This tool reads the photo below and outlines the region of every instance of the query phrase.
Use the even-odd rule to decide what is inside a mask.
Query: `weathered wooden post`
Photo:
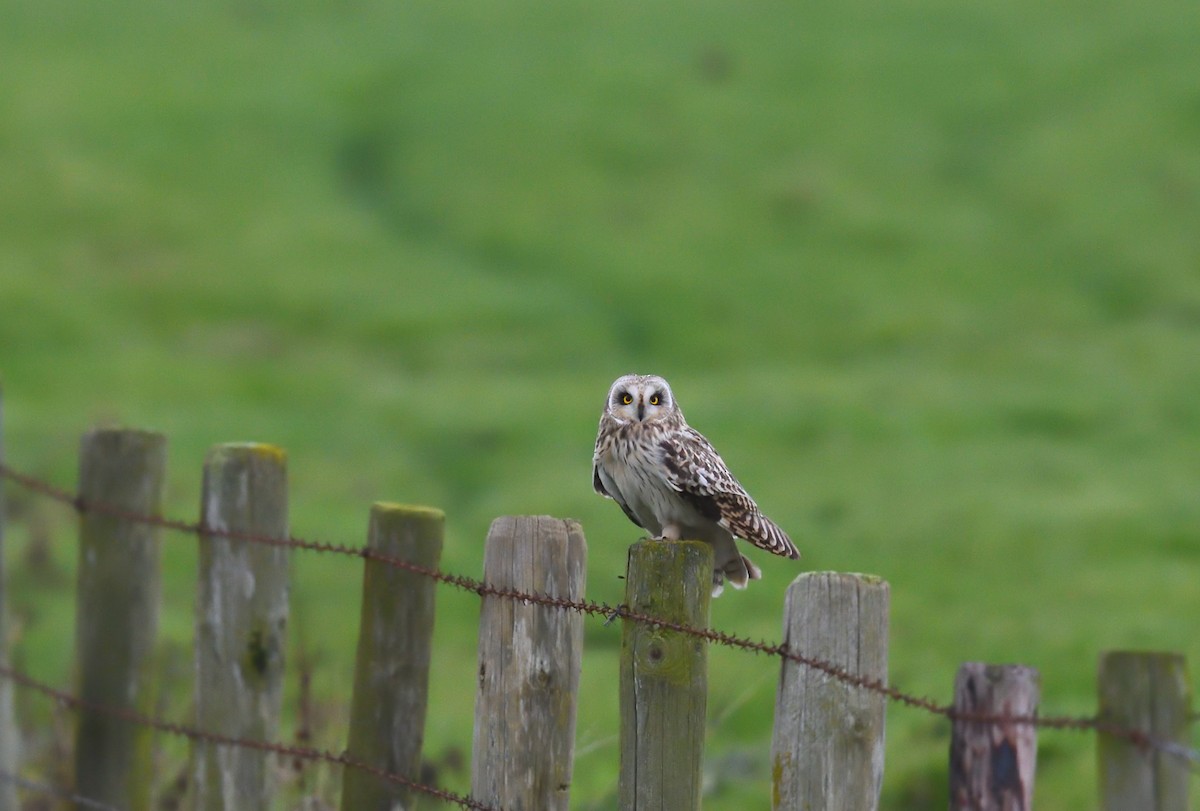
[[[707,642],[700,638],[626,618],[623,625],[620,676],[620,807],[625,811],[694,811],[700,807],[707,693]],[[626,605],[632,611],[674,623],[707,629],[712,586],[713,550],[708,542],[643,540],[629,549],[626,580]]]
[[[878,806],[883,773],[886,696],[835,678],[828,673],[785,658],[778,689],[771,752],[773,790],[772,809],[794,811],[868,811]],[[874,576],[825,572],[802,573],[789,587],[786,595],[783,640],[790,650],[841,669],[863,679],[887,683],[887,663],[889,592],[888,582]]]
[[[583,614],[497,596],[483,595],[479,632],[479,661],[472,762],[472,797],[504,809],[567,811],[572,775],[576,703],[582,655]],[[498,517],[489,530],[485,552],[484,579],[490,586],[576,601],[583,599],[586,573],[586,541],[577,521],[540,517]]]
[[[355,760],[418,782],[427,705],[429,669],[437,582],[428,577],[369,557],[364,562],[363,592],[347,754]],[[434,570],[440,563],[445,515],[438,509],[377,503],[371,509],[367,549],[381,556],[410,562]],[[416,801],[409,790],[357,768],[344,771],[341,806],[344,811],[389,811],[415,808]]]
[[[1099,719],[1102,723],[1141,731],[1158,740],[1172,743],[1184,749],[1188,746],[1188,726],[1191,715],[1191,700],[1186,663],[1183,656],[1174,653],[1132,652],[1105,652],[1100,658],[1098,679]],[[1101,811],[1184,811],[1188,808],[1189,774],[1188,762],[1182,758],[1151,747],[1141,747],[1126,739],[1107,734],[1102,729],[1097,737]]]
[[[12,775],[17,774],[18,756],[18,739],[13,710],[13,684],[8,678],[0,678],[0,771]],[[7,599],[4,561],[5,507],[4,481],[0,477],[0,666],[8,667],[7,608]],[[0,811],[15,811],[18,807],[15,783],[4,779],[0,784]],[[5,464],[3,390],[0,385],[0,465]]]
[[[290,555],[288,548],[219,535],[222,531],[280,538],[288,536],[285,452],[264,444],[230,444],[214,447],[205,459],[201,516],[206,531],[200,539],[195,664],[196,718],[199,729],[222,735],[259,740],[274,740],[278,728],[281,705],[288,604]],[[269,808],[271,785],[268,752],[199,741],[193,743],[193,807],[198,810],[247,811]]]
[[[985,722],[954,718],[950,751],[950,811],[1031,811],[1037,749],[1036,727],[1031,724]],[[1040,675],[1035,668],[1018,665],[988,665],[981,663],[964,663],[959,669],[955,684],[954,711],[966,715],[1035,717],[1040,690]]]
[[[79,695],[85,703],[141,712],[151,711],[152,654],[157,630],[160,597],[159,528],[115,514],[104,508],[140,515],[159,515],[165,476],[167,442],[163,434],[148,431],[103,429],[86,433],[81,444],[79,494],[83,509],[80,522],[76,632],[76,655],[79,672]],[[112,716],[88,710],[80,708],[75,749],[76,792],[95,801],[135,811],[150,808],[152,781],[151,730]]]

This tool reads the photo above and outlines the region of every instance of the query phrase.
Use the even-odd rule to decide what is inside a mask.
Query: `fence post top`
[[[210,448],[206,456],[206,463],[211,463],[234,457],[242,457],[257,458],[283,465],[286,461],[286,451],[282,448],[272,444],[253,442],[233,442],[218,444]]]
[[[855,580],[867,586],[881,586],[885,588],[891,587],[886,579],[878,575],[849,572],[825,571],[809,571],[798,574],[791,583],[795,584],[819,579],[834,580]]]
[[[371,509],[372,513],[381,516],[405,516],[421,520],[445,521],[445,514],[443,510],[429,506],[413,505],[384,501],[373,502]]]
[[[1185,658],[1182,653],[1165,651],[1137,650],[1110,650],[1101,652],[1099,658],[1102,663],[1109,660],[1158,660],[1168,662],[1184,662]]]
[[[673,548],[683,550],[712,553],[712,544],[705,541],[689,539],[671,540],[644,538],[631,545],[630,549],[643,549],[649,551],[658,551],[669,550]]]
[[[569,529],[581,527],[579,521],[572,518],[561,518],[549,515],[542,514],[540,515],[504,515],[496,517],[491,523],[489,531],[495,530],[508,524],[515,524],[528,521],[538,523],[560,523]]]
[[[1014,673],[1027,671],[1036,674],[1040,672],[1036,667],[1022,664],[990,663],[979,661],[969,661],[961,663],[958,671],[974,670],[992,673],[1010,672]]]
[[[131,428],[115,426],[101,426],[88,429],[83,436],[84,444],[99,442],[141,442],[153,445],[166,442],[166,435],[162,432],[150,429]]]

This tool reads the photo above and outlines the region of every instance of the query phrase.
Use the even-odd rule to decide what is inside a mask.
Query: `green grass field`
[[[842,3],[800,8],[788,3],[327,3],[0,2],[0,360],[10,464],[73,487],[79,434],[97,423],[159,428],[170,435],[169,514],[196,516],[203,453],[216,442],[257,439],[288,449],[295,534],[361,543],[372,500],[428,503],[448,512],[444,568],[478,576],[487,525],[497,514],[543,513],[580,518],[590,542],[589,597],[617,603],[632,524],[590,489],[590,455],[601,401],[613,377],[632,370],[667,375],[691,423],[707,434],[767,512],[792,533],[805,555],[799,564],[758,556],[765,580],[713,604],[714,627],[776,640],[785,586],[801,570],[871,571],[892,583],[891,682],[945,702],[960,661],[1021,662],[1042,670],[1044,714],[1094,712],[1096,656],[1110,648],[1174,649],[1200,668],[1200,8],[1196,3]],[[72,671],[74,521],[69,513],[9,488],[8,572],[15,659],[36,676],[66,685]],[[776,662],[713,648],[707,753],[710,810],[765,808]],[[292,653],[313,662],[317,744],[340,749],[351,682],[360,573],[355,560],[296,556]],[[618,626],[588,620],[573,807],[615,809]],[[426,755],[444,765],[470,749],[477,598],[447,590],[440,593]],[[948,724],[911,709],[889,707],[885,808],[945,808]],[[164,712],[186,718],[195,573],[194,540],[164,536]],[[1047,811],[1096,807],[1093,736],[1043,732],[1036,804]],[[48,707],[24,695],[32,775],[51,762]],[[307,788],[329,796],[337,776],[318,768]],[[443,767],[442,782],[463,791],[467,776]],[[167,752],[167,777],[185,750]]]

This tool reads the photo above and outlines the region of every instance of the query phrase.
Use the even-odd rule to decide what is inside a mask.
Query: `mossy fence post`
[[[473,743],[471,791],[475,800],[502,808],[567,811],[570,797],[577,695],[582,657],[584,615],[578,612],[484,594],[482,600],[479,630],[479,662]],[[489,531],[485,548],[484,581],[493,588],[538,593],[571,601],[583,600],[586,574],[586,541],[578,522],[542,516],[496,518]]]
[[[13,685],[9,678],[0,678],[0,772],[10,775],[17,773],[18,761],[18,739],[13,711]],[[0,478],[0,667],[8,667],[7,602],[4,559],[5,513],[5,496],[3,482]],[[18,808],[15,784],[10,780],[0,780],[0,811]],[[3,388],[0,384],[0,465],[5,465]]]
[[[771,751],[773,809],[816,811],[877,809],[883,775],[886,696],[842,681],[822,671],[785,659],[778,688]],[[887,683],[889,585],[876,576],[825,572],[803,573],[788,587],[785,603],[783,643],[791,650],[827,662],[857,677]]]
[[[159,515],[165,476],[167,441],[162,434],[148,431],[107,429],[88,432],[81,442],[79,491],[83,509],[80,522],[76,631],[76,649],[81,699],[75,748],[75,788],[79,794],[97,802],[135,811],[150,808],[152,729],[88,709],[89,704],[148,714],[152,708],[152,666],[160,600],[159,529],[148,524],[130,520],[113,511],[144,515]]]
[[[707,642],[701,638],[627,619],[623,625],[620,670],[620,749],[619,792],[622,811],[694,811],[700,807],[707,693]],[[669,622],[707,629],[712,585],[713,555],[711,544],[699,541],[669,541],[643,540],[629,549],[626,580],[626,606],[632,611],[647,614]]]
[[[364,561],[363,588],[347,754],[354,761],[419,782],[426,710],[437,582],[433,579],[368,555]],[[441,556],[445,518],[441,510],[377,502],[370,511],[367,551],[383,558],[407,561],[428,569],[437,569]],[[389,811],[414,808],[415,801],[410,790],[361,769],[348,768],[343,771],[341,806],[345,811]]]
[[[1037,729],[1031,724],[983,722],[954,718],[950,750],[950,811],[1031,811],[1037,750]],[[996,716],[1036,716],[1040,691],[1040,675],[1036,669],[1019,665],[993,665],[971,662],[961,665],[955,681],[954,710],[959,713]]]
[[[276,739],[281,707],[289,591],[289,549],[203,532],[200,539],[195,662],[196,725],[202,730],[226,736],[268,741]],[[212,449],[205,460],[201,512],[202,525],[212,532],[233,532],[280,538],[288,534],[286,468],[284,451],[266,444],[225,444]],[[199,810],[250,811],[269,808],[272,785],[269,752],[199,740],[193,744],[193,808]]]
[[[1101,654],[1098,671],[1099,719],[1101,723],[1140,730],[1156,739],[1176,744],[1185,750],[1189,745],[1189,724],[1192,720],[1190,691],[1186,663],[1182,654],[1120,651]],[[1188,811],[1189,765],[1184,758],[1105,733],[1102,727],[1097,741],[1101,811]]]

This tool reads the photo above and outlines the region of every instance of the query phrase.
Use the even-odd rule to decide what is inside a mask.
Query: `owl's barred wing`
[[[637,526],[642,526],[633,513],[624,498],[616,487],[610,482],[606,485],[599,463],[603,444],[605,439],[604,422],[602,417],[600,430],[596,442],[593,459],[593,485],[595,492],[616,502],[628,518]]]
[[[799,558],[799,552],[785,532],[762,513],[754,501],[730,472],[718,453],[703,435],[688,426],[660,444],[668,484],[683,495],[706,517],[717,522],[732,534],[774,554],[793,559]]]
[[[593,485],[596,492],[601,495],[612,499],[618,504],[629,519],[637,526],[642,526],[618,491],[616,487],[606,488],[601,476],[599,465],[594,464],[593,471]]]

